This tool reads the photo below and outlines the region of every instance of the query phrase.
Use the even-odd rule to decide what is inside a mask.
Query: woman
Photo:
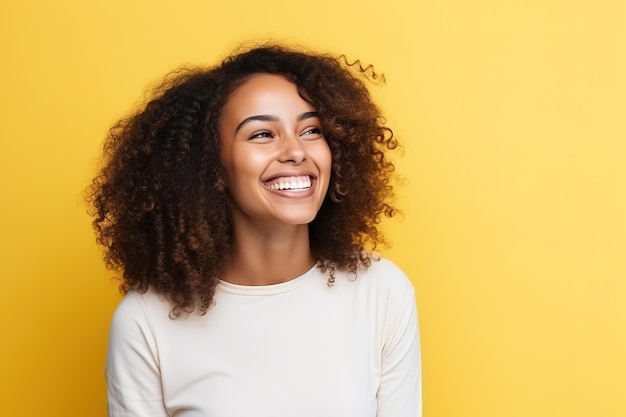
[[[421,414],[419,345],[413,289],[404,274],[388,261],[366,252],[384,240],[377,228],[381,216],[394,216],[395,209],[390,205],[392,165],[384,153],[397,145],[359,76],[369,71],[357,65],[344,65],[329,56],[301,52],[278,46],[263,46],[231,56],[215,68],[180,71],[167,79],[144,109],[113,127],[105,145],[106,163],[91,188],[98,242],[105,246],[107,266],[123,271],[121,289],[126,295],[113,316],[106,367],[109,416],[167,416],[414,417]]]

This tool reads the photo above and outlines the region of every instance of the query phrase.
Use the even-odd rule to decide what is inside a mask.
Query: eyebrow
[[[276,122],[280,121],[278,117],[273,115],[255,115],[246,118],[236,126],[235,133],[237,133],[244,125],[253,121],[259,121]],[[311,118],[319,118],[319,114],[314,111],[310,112],[306,112],[299,115],[296,120],[298,122]]]

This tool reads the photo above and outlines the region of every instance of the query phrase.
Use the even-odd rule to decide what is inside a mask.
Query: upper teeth
[[[300,177],[293,177],[283,178],[274,182],[267,184],[268,187],[275,190],[292,190],[307,189],[311,187],[311,182],[310,177],[306,176]]]

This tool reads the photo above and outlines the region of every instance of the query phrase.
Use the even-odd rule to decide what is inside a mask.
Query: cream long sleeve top
[[[118,307],[112,320],[106,366],[109,417],[421,417],[421,374],[418,327],[413,288],[404,274],[388,260],[373,261],[370,268],[359,270],[355,280],[354,274],[337,271],[335,286],[327,287],[327,275],[315,267],[299,277],[284,283],[266,286],[243,286],[222,282],[218,284],[213,306],[202,316],[194,313],[183,319],[170,320],[171,305],[155,292],[129,292]]]

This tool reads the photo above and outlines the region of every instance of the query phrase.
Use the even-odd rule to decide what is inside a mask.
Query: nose
[[[282,162],[291,162],[297,164],[303,162],[306,158],[306,151],[300,139],[295,135],[287,135],[280,141],[281,151],[279,160]]]

